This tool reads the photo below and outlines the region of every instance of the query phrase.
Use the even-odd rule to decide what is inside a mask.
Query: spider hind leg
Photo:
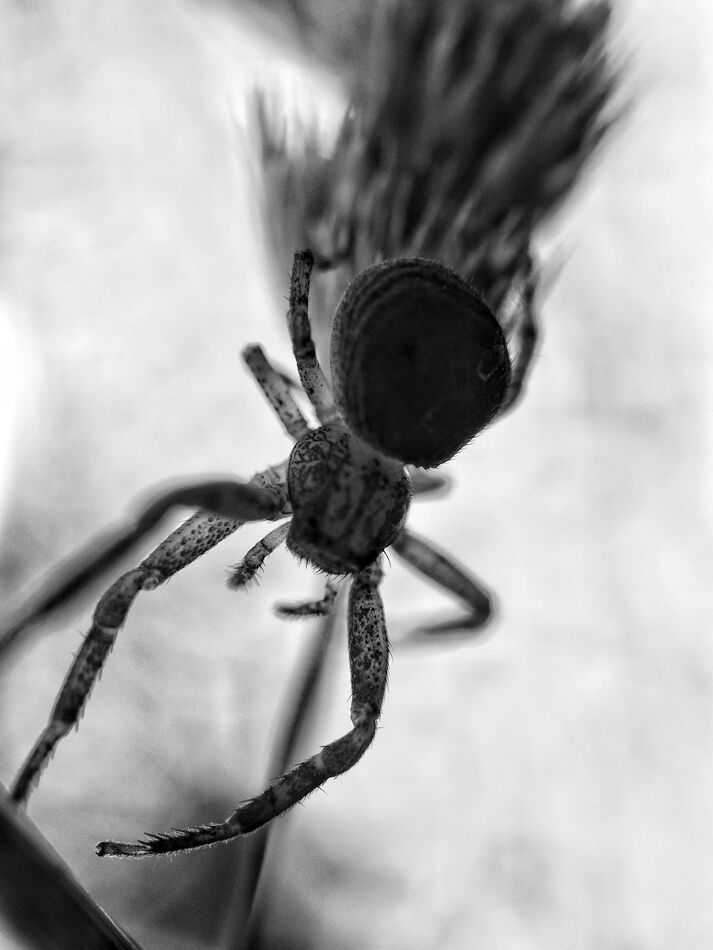
[[[389,648],[382,603],[378,590],[381,574],[380,567],[375,563],[356,574],[353,580],[349,602],[349,650],[352,690],[351,717],[352,729],[340,738],[323,747],[321,751],[284,774],[258,796],[243,803],[225,821],[148,836],[134,844],[111,841],[100,842],[95,849],[99,856],[122,856],[141,857],[186,850],[206,846],[255,831],[296,804],[331,778],[348,771],[362,756],[374,738],[386,686]]]
[[[424,627],[423,632],[429,634],[444,633],[457,630],[479,630],[489,622],[493,613],[493,597],[482,583],[450,558],[438,550],[429,542],[421,538],[404,528],[400,532],[391,547],[406,563],[444,589],[457,596],[467,607],[468,611],[466,615]]]
[[[112,584],[100,600],[94,614],[92,624],[66,676],[47,723],[24,763],[11,789],[11,797],[18,805],[25,802],[57,745],[78,721],[93,687],[133,603],[139,591],[151,591],[238,528],[243,521],[274,518],[285,512],[284,466],[255,475],[249,484],[234,481],[210,482],[173,489],[155,498],[140,514],[135,522],[117,533],[130,538],[132,545],[154,527],[171,508],[179,504],[203,508],[173,532],[136,568],[124,574]],[[80,584],[70,576],[62,580],[62,589],[67,591],[65,600],[77,590]],[[101,562],[104,551],[117,549],[116,541],[110,540],[108,548],[96,548],[96,557]],[[81,564],[90,559],[87,554]]]

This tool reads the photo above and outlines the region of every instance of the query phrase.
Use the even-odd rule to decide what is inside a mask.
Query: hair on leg
[[[296,441],[309,431],[309,425],[298,406],[292,393],[292,386],[283,374],[274,369],[260,346],[256,344],[245,348],[242,353],[243,359],[288,434]]]
[[[314,264],[314,257],[311,251],[306,250],[295,253],[291,279],[289,308],[287,316],[288,327],[292,343],[293,352],[302,387],[314,408],[320,423],[324,425],[340,421],[341,417],[334,404],[331,392],[317,359],[308,312],[309,293],[311,274]]]
[[[351,717],[352,729],[342,737],[323,747],[321,751],[283,775],[258,796],[243,803],[223,822],[152,835],[133,844],[113,841],[100,842],[96,849],[99,856],[126,856],[141,857],[186,850],[209,845],[252,832],[289,809],[329,779],[347,771],[360,759],[374,738],[386,687],[389,649],[382,602],[378,589],[381,577],[381,569],[374,563],[354,576],[349,599],[349,650],[352,690]]]
[[[253,546],[239,563],[233,566],[227,584],[232,589],[242,589],[248,585],[262,568],[264,562],[273,551],[285,541],[289,530],[290,522],[288,521],[275,528]]]
[[[112,584],[100,600],[94,614],[92,624],[67,674],[51,712],[48,722],[23,765],[11,789],[11,797],[18,803],[25,802],[58,743],[77,722],[136,596],[143,590],[152,590],[235,530],[246,520],[261,520],[279,515],[285,505],[283,484],[279,481],[281,469],[270,469],[253,477],[253,484],[214,482],[171,490],[153,501],[141,514],[131,529],[137,540],[174,505],[189,504],[214,505],[223,512],[233,512],[236,517],[217,516],[201,510],[172,533],[136,568],[127,572]],[[77,574],[65,581],[66,599],[76,590]]]

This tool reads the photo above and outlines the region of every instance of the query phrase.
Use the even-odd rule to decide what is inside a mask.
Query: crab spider
[[[177,505],[199,509],[138,565],[115,581],[100,599],[91,626],[66,677],[47,723],[10,790],[16,803],[24,803],[57,744],[76,723],[138,592],[153,590],[248,521],[280,521],[233,569],[228,585],[244,588],[280,543],[328,576],[322,599],[277,607],[282,616],[319,615],[331,611],[339,580],[349,576],[348,640],[352,693],[350,731],[277,779],[264,792],[241,804],[225,821],[146,837],[134,844],[104,840],[95,849],[100,856],[147,856],[205,846],[254,831],[357,762],[373,740],[385,693],[389,647],[380,592],[380,554],[390,547],[412,567],[464,602],[464,615],[429,628],[433,631],[481,628],[492,615],[491,597],[481,583],[404,526],[412,496],[443,484],[440,478],[424,471],[450,459],[485,426],[513,405],[521,392],[537,338],[532,303],[534,280],[527,285],[515,331],[519,344],[512,364],[502,325],[470,284],[442,264],[422,259],[392,259],[363,270],[348,287],[335,312],[331,338],[332,392],[317,361],[308,312],[309,286],[315,257],[307,250],[294,256],[287,321],[300,383],[320,423],[312,429],[295,401],[289,380],[275,369],[257,344],[244,349],[244,360],[295,445],[288,460],[255,475],[248,483],[226,480],[186,485],[163,492],[142,509],[135,521],[102,538],[67,566],[17,617],[0,637],[0,649],[9,645],[25,628],[64,604],[147,534]]]

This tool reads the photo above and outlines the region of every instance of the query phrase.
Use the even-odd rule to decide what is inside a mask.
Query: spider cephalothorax
[[[401,464],[373,450],[342,424],[334,423],[309,431],[295,445],[289,459],[287,481],[293,515],[286,545],[296,555],[307,559],[318,568],[335,575],[354,573],[368,566],[393,542],[405,518],[411,495],[409,478]]]
[[[176,505],[199,509],[139,564],[114,582],[99,601],[91,626],[63,684],[48,722],[16,779],[11,793],[16,802],[24,802],[57,744],[76,723],[138,592],[152,590],[248,521],[281,521],[234,567],[228,585],[244,589],[271,552],[281,543],[328,575],[323,599],[278,608],[284,616],[322,615],[332,610],[337,584],[349,574],[348,639],[352,689],[351,730],[277,779],[267,790],[240,805],[225,821],[149,837],[134,844],[106,841],[97,845],[97,854],[141,856],[195,848],[251,832],[283,812],[328,780],[352,767],[373,739],[385,691],[389,650],[379,586],[381,552],[390,547],[411,566],[459,598],[468,607],[465,615],[428,628],[430,632],[484,626],[491,614],[491,596],[477,580],[404,526],[412,492],[416,495],[442,482],[413,466],[433,467],[448,459],[518,398],[531,359],[536,333],[531,304],[534,283],[526,287],[515,328],[519,346],[512,367],[502,326],[475,290],[463,279],[437,262],[417,259],[389,260],[363,271],[348,287],[337,309],[330,348],[334,398],[317,361],[307,309],[313,256],[308,250],[294,255],[287,322],[300,381],[320,424],[312,429],[294,399],[290,382],[273,368],[258,345],[247,347],[243,358],[295,445],[288,461],[259,472],[247,483],[229,479],[184,486],[160,493],[131,523],[107,536],[69,563],[0,635],[0,649],[10,643],[24,627],[63,605],[146,535]]]

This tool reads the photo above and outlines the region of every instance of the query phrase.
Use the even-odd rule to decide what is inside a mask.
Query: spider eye
[[[438,465],[452,457],[492,419],[503,402],[510,376],[510,362],[504,335],[495,317],[478,293],[457,274],[437,262],[419,259],[402,259],[377,264],[360,273],[346,290],[334,316],[331,344],[331,365],[335,401],[351,429],[373,447],[404,462],[427,467]]]

